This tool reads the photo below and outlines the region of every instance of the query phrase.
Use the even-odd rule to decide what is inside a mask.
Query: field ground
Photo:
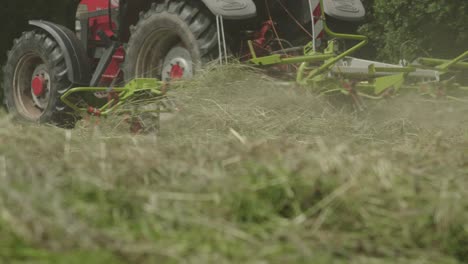
[[[408,96],[369,104],[368,111],[356,113],[349,105],[341,107],[301,88],[278,83],[249,70],[233,66],[205,74],[171,92],[181,105],[180,114],[164,123],[160,135],[132,136],[117,118],[104,121],[96,128],[92,122],[81,121],[75,130],[67,131],[53,127],[13,124],[5,114],[0,119],[0,263],[346,263],[442,263],[468,263],[468,104],[452,102],[432,102]]]

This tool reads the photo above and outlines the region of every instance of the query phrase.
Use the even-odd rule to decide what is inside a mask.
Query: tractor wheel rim
[[[42,58],[38,55],[34,53],[30,53],[24,55],[19,61],[14,71],[13,82],[13,87],[12,91],[13,97],[18,113],[25,118],[32,121],[38,121],[43,114],[49,103],[51,87],[50,76],[49,71]]]
[[[32,96],[33,100],[38,108],[42,109],[46,108],[49,100],[50,92],[50,76],[47,69],[44,64],[37,66],[33,74],[32,82],[31,86]]]
[[[172,81],[182,79],[188,79],[193,77],[193,63],[192,58],[189,51],[183,47],[178,46],[171,49],[166,56],[163,64],[162,77],[162,81]]]
[[[181,37],[175,31],[165,28],[160,28],[150,33],[142,43],[137,55],[135,67],[132,71],[135,73],[129,77],[146,78],[157,78],[163,81],[169,81],[171,78],[171,74],[177,76],[182,74],[177,74],[177,67],[173,68],[177,63],[183,70],[182,78],[190,78],[193,74],[193,55],[185,45]]]

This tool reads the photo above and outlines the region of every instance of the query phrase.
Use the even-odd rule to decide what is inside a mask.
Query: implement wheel
[[[14,46],[8,54],[8,58],[4,70],[4,80],[3,85],[6,108],[17,120],[38,123],[49,123],[58,125],[64,127],[72,127],[75,122],[75,118],[71,115],[67,113],[67,109],[60,100],[61,95],[71,88],[71,84],[67,78],[67,69],[62,51],[55,41],[45,34],[38,31],[24,32],[22,37],[16,40]]]

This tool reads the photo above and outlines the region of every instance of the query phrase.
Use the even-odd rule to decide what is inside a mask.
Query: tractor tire
[[[206,7],[196,1],[182,0],[168,1],[153,3],[150,10],[140,13],[140,20],[136,25],[131,27],[131,35],[126,50],[126,58],[123,67],[126,82],[140,77],[156,78],[166,81],[183,78],[190,78],[198,71],[203,64],[213,59],[217,54],[217,32],[214,17]]]
[[[35,123],[46,123],[69,128],[73,127],[76,121],[75,117],[69,114],[69,109],[61,102],[60,97],[73,86],[67,78],[67,68],[62,50],[56,42],[46,34],[41,31],[32,31],[28,32],[24,32],[22,36],[14,41],[14,45],[8,53],[7,62],[3,69],[4,78],[3,82],[4,102],[9,113],[17,120]]]

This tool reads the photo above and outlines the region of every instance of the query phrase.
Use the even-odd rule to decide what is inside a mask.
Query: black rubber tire
[[[160,78],[159,73],[162,64],[161,62],[160,68],[152,67],[156,71],[152,72],[136,73],[137,69],[138,61],[142,48],[144,48],[145,42],[150,40],[152,34],[157,34],[163,31],[167,34],[171,34],[178,37],[178,39],[167,37],[159,42],[155,50],[159,50],[163,54],[178,45],[182,45],[190,52],[193,62],[193,70],[195,75],[203,64],[213,59],[218,52],[217,31],[214,17],[206,7],[196,1],[186,0],[166,0],[163,2],[153,3],[150,10],[140,13],[140,20],[136,25],[131,27],[131,35],[126,50],[126,59],[122,66],[125,76],[125,80],[129,81],[136,77],[147,77]]]
[[[36,31],[24,32],[20,38],[15,40],[12,48],[8,53],[8,57],[5,65],[3,69],[3,83],[4,101],[7,111],[14,116],[17,120],[36,123],[46,123],[69,128],[73,127],[76,122],[76,118],[70,114],[70,109],[65,106],[60,100],[60,96],[73,86],[67,78],[67,68],[62,50],[54,40],[42,31]],[[46,66],[49,76],[50,88],[47,106],[39,113],[31,114],[36,109],[28,110],[26,108],[33,108],[30,106],[26,107],[24,102],[19,103],[15,91],[21,88],[16,83],[15,74],[27,76],[31,68],[20,66],[27,56],[34,56],[37,60],[41,60],[41,64]],[[29,84],[24,82],[25,86]]]

